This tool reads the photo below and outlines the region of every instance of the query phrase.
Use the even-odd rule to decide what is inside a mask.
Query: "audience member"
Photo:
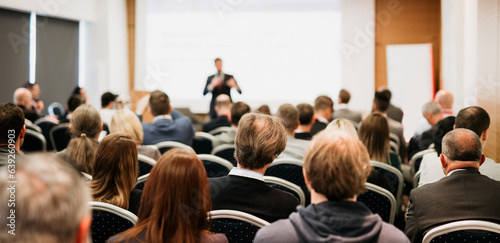
[[[295,131],[295,138],[299,139],[310,140],[312,139],[311,131],[312,125],[313,127],[314,108],[309,104],[305,103],[301,103],[296,107],[299,113],[299,126]]]
[[[265,105],[262,105],[256,109],[256,113],[259,113],[268,115],[272,115],[271,112],[270,108],[269,106],[264,104]]]
[[[401,167],[399,158],[397,154],[391,152],[390,146],[389,129],[387,118],[383,114],[375,112],[369,115],[363,120],[359,129],[358,134],[360,140],[366,147],[370,156],[370,159],[376,161],[388,164],[393,166],[401,171]]]
[[[212,141],[212,145],[214,148],[220,145],[225,144],[234,144],[238,128],[238,124],[242,116],[248,113],[250,113],[251,109],[246,103],[241,102],[237,102],[232,105],[231,110],[231,126],[232,130],[224,132],[215,136],[215,137]]]
[[[453,96],[449,91],[443,90],[439,90],[436,94],[434,99],[439,105],[444,118],[455,115],[454,114],[452,109],[453,103]],[[417,125],[415,131],[415,136],[418,136],[432,127],[433,125],[429,123],[426,119],[421,119]]]
[[[125,209],[135,214],[138,213],[142,191],[134,188],[138,175],[139,170],[138,168],[136,144],[132,137],[124,133],[114,133],[105,137],[98,146],[91,167],[92,180],[89,184],[94,201],[108,203]]]
[[[293,105],[289,104],[284,104],[279,107],[276,116],[282,119],[286,128],[287,136],[286,146],[283,152],[279,156],[278,158],[293,158],[298,159],[302,161],[304,158],[305,151],[310,142],[310,141],[295,138],[295,131],[299,126],[299,113],[297,109]]]
[[[425,232],[438,225],[454,221],[475,219],[498,222],[500,221],[500,210],[498,210],[498,202],[500,198],[500,183],[479,173],[479,167],[485,160],[479,137],[472,130],[458,128],[445,135],[443,139],[443,150],[440,156],[443,170],[447,176],[436,182],[412,190],[410,194],[410,205],[407,217],[405,232],[412,242],[421,242]]]
[[[345,89],[341,89],[339,93],[338,106],[338,107],[333,114],[333,119],[336,119],[343,118],[353,122],[353,123],[357,124],[362,121],[362,116],[360,112],[353,111],[348,108],[348,101],[349,103],[351,97],[350,93],[346,90]]]
[[[183,143],[190,146],[194,137],[195,129],[190,119],[179,112],[172,109],[168,95],[161,91],[157,90],[150,93],[149,103],[149,107],[154,117],[153,123],[142,123],[144,134],[143,144],[148,145],[153,145],[160,142],[167,141],[174,141]]]
[[[29,121],[34,123],[36,120],[40,118],[40,116],[35,109],[32,104],[32,97],[31,93],[28,89],[24,88],[18,88],[14,93],[14,103],[19,106],[22,110],[24,114],[25,119],[29,120]]]
[[[98,111],[91,105],[86,104],[78,107],[73,114],[70,121],[70,129],[73,135],[73,137],[68,144],[67,148],[57,153],[61,157],[75,166],[81,171],[91,175],[91,164],[94,157],[97,145],[97,141],[100,133],[102,130],[102,123]]]
[[[111,122],[112,117],[116,111],[115,107],[117,102],[116,101],[118,95],[114,94],[110,92],[105,92],[101,97],[101,108],[99,111],[101,118],[102,122],[106,124],[110,124]]]
[[[40,95],[41,91],[40,87],[38,83],[34,83],[26,82],[23,86],[23,87],[28,89],[31,93],[32,97],[32,106],[34,107],[38,114],[41,114],[44,109],[44,104],[43,100],[40,99]]]
[[[316,98],[314,106],[315,113],[314,117],[315,117],[314,123],[311,129],[311,134],[312,136],[326,128],[327,124],[328,124],[332,117],[333,111],[333,106],[334,104],[330,97],[323,95]]]
[[[17,159],[21,158],[22,151],[20,149],[24,142],[25,132],[26,131],[24,115],[20,107],[17,106],[12,103],[2,103],[0,106],[0,127],[2,128],[0,131],[0,167],[6,166],[12,164],[14,164]]]
[[[339,131],[325,131],[318,135],[307,149],[304,165],[304,175],[306,183],[311,189],[311,205],[305,208],[300,206],[296,213],[292,213],[287,219],[278,221],[258,231],[254,242],[409,242],[403,233],[392,225],[382,221],[381,217],[377,214],[373,214],[363,203],[357,202],[357,196],[366,190],[365,183],[371,168],[369,155],[365,147],[352,135]]]
[[[0,168],[0,192],[0,200],[3,202],[0,207],[0,216],[3,222],[0,226],[0,242],[33,243],[43,243],[47,242],[56,243],[66,243],[70,242],[85,243],[90,239],[89,232],[92,219],[88,203],[91,199],[88,187],[83,181],[81,175],[76,170],[66,163],[60,161],[53,156],[45,155],[33,155],[19,160],[16,156],[15,180],[7,167]],[[15,203],[11,198],[15,194]],[[17,181],[13,184],[12,180]]]
[[[297,199],[291,194],[271,187],[266,184],[263,179],[266,170],[277,156],[285,149],[286,143],[286,131],[281,121],[276,117],[255,113],[250,113],[244,115],[241,119],[235,141],[235,155],[238,167],[233,168],[227,176],[209,179],[210,192],[214,210],[221,209],[229,209],[242,211],[256,216],[270,222],[285,218],[292,212],[299,203]]]
[[[433,127],[440,121],[444,119],[441,108],[436,101],[430,101],[425,103],[422,107],[422,116],[421,120],[425,120],[418,123],[420,124],[427,124]],[[423,140],[430,140],[429,132],[424,136],[422,138],[422,134],[426,131],[420,129],[425,128],[428,130],[432,128],[423,127],[418,125],[413,136],[410,140],[408,150],[408,158],[412,158],[413,155],[422,150],[427,149],[428,145],[425,147],[420,147],[420,142]]]
[[[76,86],[72,93],[72,94],[76,94],[81,96],[84,100],[86,104],[89,104],[90,103],[90,99],[87,95],[86,90],[82,87]]]
[[[405,161],[406,157],[406,143],[403,131],[403,127],[401,123],[387,116],[387,112],[390,102],[390,90],[388,94],[386,90],[382,92],[376,92],[373,103],[373,111],[381,113],[386,117],[389,127],[389,131],[398,137],[399,141],[399,154],[401,161]]]
[[[138,153],[149,157],[157,161],[160,158],[161,154],[157,147],[153,145],[142,145],[144,135],[141,123],[139,119],[136,114],[131,111],[127,109],[120,109],[115,112],[111,119],[110,128],[110,133],[126,133],[132,137],[136,144]]]
[[[381,93],[380,94],[384,96],[388,103],[387,112],[387,116],[397,122],[402,123],[404,113],[401,108],[395,106],[390,102],[392,97],[392,92],[388,89],[386,87],[382,87],[377,90]]]
[[[73,113],[80,105],[85,104],[85,100],[81,96],[77,94],[74,94],[70,96],[67,102],[66,109],[66,115],[59,121],[62,123],[69,123],[73,114]]]
[[[202,131],[204,132],[208,132],[215,129],[219,127],[230,127],[231,125],[230,120],[229,122],[232,104],[231,99],[228,95],[224,94],[220,94],[216,99],[215,104],[214,110],[215,109],[217,116],[217,117],[204,124],[203,127]]]
[[[109,239],[108,242],[188,242],[192,243],[227,242],[226,236],[219,234],[213,234],[207,231],[208,225],[207,214],[211,209],[211,204],[207,176],[202,163],[192,151],[179,148],[174,148],[163,155],[152,169],[144,189],[138,216],[139,220],[137,225],[131,229]]]

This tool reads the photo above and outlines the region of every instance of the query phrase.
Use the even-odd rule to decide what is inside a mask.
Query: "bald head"
[[[216,97],[215,109],[219,116],[222,115],[229,115],[231,108],[232,104],[231,99],[228,95],[224,94],[220,94],[220,95]]]
[[[30,91],[28,89],[24,88],[18,88],[14,93],[14,101],[16,105],[20,105],[26,107],[26,108],[30,108],[31,107],[31,103],[32,95]]]
[[[436,93],[435,100],[437,102],[438,102],[442,109],[452,109],[453,105],[453,96],[451,92],[444,90],[440,90]]]
[[[472,161],[481,162],[482,150],[481,143],[478,136],[472,131],[468,129],[458,128],[447,133],[444,137],[442,141],[442,152],[449,160],[458,161]]]

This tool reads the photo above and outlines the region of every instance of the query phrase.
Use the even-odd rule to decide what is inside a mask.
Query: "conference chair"
[[[209,131],[208,133],[215,136],[216,135],[221,134],[221,133],[230,131],[233,129],[230,127],[219,127]]]
[[[47,108],[49,115],[54,116],[54,115],[58,117],[58,119],[59,119],[63,118],[66,112],[64,106],[61,104],[57,102],[52,102]]]
[[[84,172],[81,172],[81,174],[82,174],[85,181],[91,181],[92,180],[92,176]]]
[[[436,150],[433,148],[428,148],[430,149],[423,150],[419,152],[414,154],[411,158],[409,163],[412,165],[413,170],[415,173],[420,170],[419,169],[420,165],[424,155],[431,153],[436,153]]]
[[[42,131],[40,127],[33,123],[28,120],[25,120],[25,122],[26,130],[30,130],[35,131],[41,133],[42,133]]]
[[[53,148],[57,151],[61,151],[65,149],[69,143],[72,137],[71,131],[69,127],[69,123],[62,123],[53,127],[50,132],[50,137],[52,144]]]
[[[486,221],[478,220],[463,220],[445,224],[434,228],[430,230],[425,234],[423,239],[423,243],[428,243],[432,242],[436,243],[447,242],[500,242],[500,224],[495,223]]]
[[[138,178],[135,184],[134,188],[136,189],[143,190],[145,184],[150,174],[149,173],[144,175],[138,177]]]
[[[237,166],[236,158],[234,156],[235,149],[235,145],[233,144],[222,144],[213,148],[210,154],[218,156],[229,161],[234,165],[232,166]]]
[[[152,168],[156,163],[156,160],[142,154],[138,154],[139,175],[139,177],[140,177],[144,175],[149,174]]]
[[[208,178],[212,178],[219,177],[227,175],[231,170],[234,167],[232,163],[224,159],[214,155],[206,154],[197,154],[198,157],[202,162],[205,168],[207,175]]]
[[[137,222],[138,219],[136,215],[126,210],[111,204],[99,202],[89,202],[89,205],[92,211],[91,235],[92,237],[93,243],[104,243],[111,237],[128,229],[133,227]]]
[[[45,152],[46,150],[46,142],[45,137],[41,133],[31,130],[26,129],[25,136],[23,145],[21,146],[21,150],[28,153],[31,152]]]
[[[300,187],[304,193],[306,200],[306,205],[308,205],[310,201],[310,195],[307,187],[305,183],[302,171],[303,161],[297,159],[291,158],[282,158],[278,159],[275,159],[265,172],[265,176],[272,176],[280,178],[290,182]]]
[[[290,193],[296,197],[298,199],[301,206],[305,206],[306,200],[304,192],[300,187],[290,182],[280,178],[272,176],[264,176],[264,182],[270,186]]]
[[[415,173],[413,180],[413,188],[417,188],[418,186],[419,181],[421,176],[421,171],[417,171],[417,173]]]
[[[373,213],[379,214],[382,219],[387,223],[394,224],[395,215],[397,210],[396,201],[392,193],[385,189],[376,185],[366,182],[367,191],[361,194],[357,197],[357,201],[361,202],[367,206]]]
[[[173,141],[163,141],[165,142],[161,142],[154,144],[159,150],[161,154],[163,154],[169,150],[177,147],[179,148],[183,148],[192,150],[193,149],[189,146],[179,142]]]
[[[374,169],[376,169],[381,174],[382,174],[387,181],[389,185],[390,191],[396,199],[397,205],[400,205],[401,198],[403,186],[404,181],[402,172],[390,165],[381,162],[375,161],[370,161],[370,162]]]
[[[202,132],[196,132],[193,140],[192,147],[197,154],[210,154],[213,148],[212,145],[212,141],[214,138],[214,136],[208,133]]]
[[[261,228],[270,224],[266,221],[250,214],[239,211],[233,210],[214,210],[209,212],[209,215],[211,219],[211,225],[212,223],[211,231],[215,233],[221,233],[225,234],[229,242],[234,242],[251,243],[253,240],[257,231]]]
[[[59,124],[59,122],[58,120],[51,117],[44,117],[35,121],[35,125],[37,125],[41,130],[41,132],[45,138],[46,141],[51,141],[50,138],[50,132],[54,126],[55,126]],[[50,142],[48,142],[47,145],[47,151],[53,151],[54,149],[53,144]]]

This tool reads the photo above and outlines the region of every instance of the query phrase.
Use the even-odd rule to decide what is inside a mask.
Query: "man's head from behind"
[[[287,139],[285,128],[282,122],[279,118],[267,115],[255,113],[250,113],[243,116],[240,121],[235,141],[235,156],[239,166],[251,170],[261,169],[270,164],[285,148]]]
[[[299,125],[299,113],[298,111],[293,105],[289,104],[282,104],[278,109],[276,116],[282,119],[283,120],[288,134],[293,135],[295,130]]]
[[[331,98],[325,95],[321,95],[316,98],[314,105],[314,107],[316,114],[321,116],[329,120],[330,120],[333,112],[333,106],[334,104]]]
[[[0,242],[11,242],[14,236],[18,242],[56,242],[60,243],[79,242],[86,242],[88,230],[91,222],[91,217],[88,203],[91,199],[88,187],[84,182],[81,175],[69,164],[59,160],[55,156],[43,155],[25,157],[16,163],[15,206],[15,236],[6,233],[11,228],[6,224],[0,224],[1,232],[0,237],[6,237],[6,239],[0,239]],[[0,205],[0,218],[7,219],[11,214],[7,203],[14,190],[0,190],[0,198],[5,204]],[[5,188],[11,188],[10,175],[6,167],[0,169],[0,187]]]
[[[119,95],[114,94],[110,92],[105,92],[101,97],[101,107],[103,108],[112,109],[114,104],[115,103],[118,96]]]
[[[231,124],[235,126],[238,126],[239,122],[243,115],[244,115],[250,112],[251,110],[250,106],[243,102],[237,102],[233,104],[231,108]]]
[[[12,103],[2,103],[0,106],[0,144],[4,145],[9,144],[9,139],[13,139],[15,141],[19,138],[20,134],[23,138],[25,129],[24,126],[25,122],[25,118],[22,109]]]
[[[387,110],[389,106],[391,97],[384,91],[379,91],[375,92],[373,103],[373,110],[378,112],[385,113]]]
[[[304,162],[304,170],[307,184],[317,193],[324,195],[330,201],[346,200],[358,195],[365,190],[365,182],[371,170],[369,154],[365,146],[355,137],[343,131],[334,131],[330,130],[321,132],[311,143],[306,151]]]
[[[300,103],[302,104],[297,105],[297,109],[299,113],[299,121],[300,125],[308,125],[312,123],[314,115],[314,109],[310,104],[304,103]]]
[[[465,108],[461,109],[457,115],[455,121],[455,128],[465,128],[471,130],[476,133],[477,136],[479,136],[482,144],[484,146],[487,138],[489,125],[490,125],[490,118],[487,112],[482,108],[478,106],[472,106]]]
[[[31,108],[32,100],[32,95],[30,91],[28,89],[24,88],[19,88],[15,90],[14,95],[14,101],[16,105],[20,105],[25,107],[26,108]]]
[[[471,130],[462,128],[458,128],[449,132],[443,137],[442,144],[442,153],[440,157],[445,174],[447,174],[452,170],[461,168],[474,167],[478,169],[480,165],[484,162],[485,158],[482,152],[482,147],[478,136]]]
[[[161,91],[158,90],[154,91],[150,94],[149,102],[149,106],[153,115],[154,116],[165,115],[170,114],[171,111],[170,100],[167,94]]]
[[[440,105],[435,101],[429,101],[422,106],[422,114],[423,116],[431,126],[433,126],[438,123],[438,122],[444,118],[442,112]]]
[[[228,95],[224,94],[220,94],[220,95],[216,97],[215,105],[215,109],[218,115],[228,115],[232,106],[231,98]]]
[[[452,93],[448,91],[444,90],[440,90],[436,93],[435,97],[435,101],[438,102],[442,109],[452,109],[454,100]]]
[[[67,109],[69,113],[75,112],[73,111],[81,105],[86,103],[85,102],[85,101],[81,95],[77,94],[72,94],[74,95],[71,95],[67,102]]]
[[[343,89],[341,89],[339,93],[339,104],[347,104],[350,100],[351,96],[349,92],[347,90]]]

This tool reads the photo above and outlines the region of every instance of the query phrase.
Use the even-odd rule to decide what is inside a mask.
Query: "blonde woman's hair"
[[[119,132],[129,134],[136,143],[137,144],[142,144],[143,139],[144,135],[141,122],[140,121],[136,114],[129,110],[125,109],[121,109],[116,111],[111,120],[110,127],[110,132],[113,133]]]
[[[349,121],[345,119],[336,119],[331,122],[328,125],[325,129],[327,131],[333,131],[337,130],[344,131],[352,135],[357,138],[358,138],[358,134],[354,125]]]

